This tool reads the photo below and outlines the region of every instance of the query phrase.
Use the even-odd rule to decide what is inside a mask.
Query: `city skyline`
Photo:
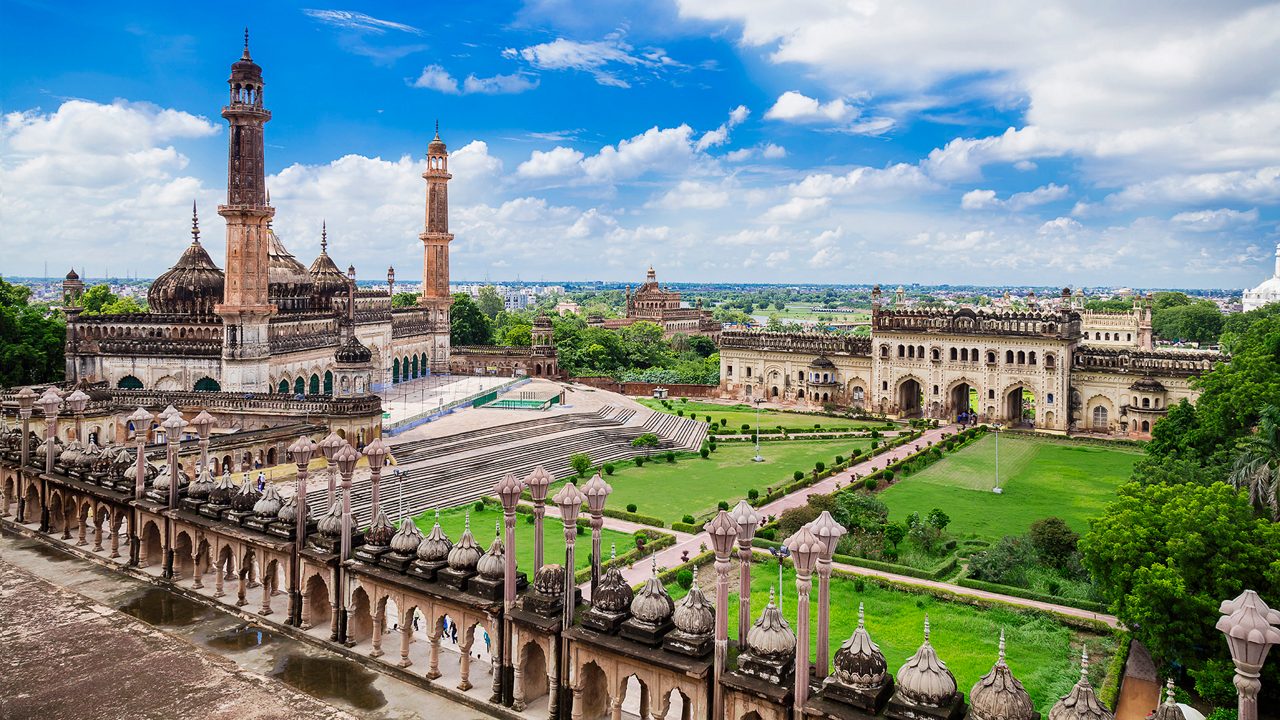
[[[420,247],[422,156],[437,116],[451,153],[458,277],[539,277],[567,281],[627,279],[652,262],[667,282],[849,284],[911,280],[924,284],[1249,287],[1268,275],[1276,243],[1280,177],[1274,38],[1280,7],[1179,8],[1151,17],[1125,17],[1125,9],[1058,10],[1053,43],[1038,15],[1019,26],[952,18],[922,30],[889,9],[854,18],[801,9],[782,18],[749,6],[727,12],[689,1],[673,6],[611,4],[588,16],[553,3],[425,10],[357,10],[275,6],[205,17],[199,11],[159,6],[127,17],[96,9],[75,12],[7,2],[7,16],[32,27],[3,50],[9,72],[0,83],[9,108],[0,135],[6,275],[38,276],[49,266],[108,264],[130,274],[156,276],[172,263],[186,244],[191,199],[201,203],[202,240],[221,266],[224,232],[214,206],[225,199],[225,125],[218,116],[243,22],[266,79],[268,177],[279,235],[300,258],[318,253],[320,220],[328,220],[331,252],[367,280],[394,264],[409,283]],[[65,52],[47,53],[54,26]],[[1016,7],[991,10],[1008,20]]]

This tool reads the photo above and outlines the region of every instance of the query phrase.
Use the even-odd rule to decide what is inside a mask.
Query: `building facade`
[[[642,321],[651,322],[662,327],[665,337],[669,338],[677,334],[709,336],[712,340],[717,340],[722,329],[722,324],[714,320],[712,312],[702,309],[701,300],[692,308],[683,307],[680,293],[662,288],[657,281],[655,270],[651,266],[647,272],[646,281],[633,292],[628,285],[626,296],[626,319],[609,319],[602,322],[603,327],[617,329]]]
[[[322,222],[320,253],[308,267],[291,254],[271,226],[275,211],[265,185],[264,126],[272,117],[264,102],[262,69],[250,58],[247,42],[242,57],[231,67],[229,104],[221,111],[229,126],[227,202],[217,209],[227,222],[225,270],[218,267],[200,242],[198,220],[193,211],[192,240],[175,265],[155,280],[148,293],[148,314],[82,316],[74,307],[68,309],[65,377],[127,389],[224,391],[302,395],[339,395],[367,392],[379,386],[448,370],[450,317],[449,264],[448,152],[438,133],[428,146],[426,172],[426,220],[422,234],[424,286],[416,307],[392,308],[390,283],[387,291],[356,289],[354,265],[344,273],[327,251],[327,230]],[[77,297],[84,287],[72,272],[63,287],[68,298]]]
[[[951,310],[909,310],[881,309],[878,288],[873,293],[871,337],[814,333],[724,332],[720,342],[722,396],[815,407],[834,405],[899,417],[924,417],[954,420],[961,413],[975,413],[982,422],[1015,424],[1052,432],[1092,432],[1141,437],[1178,401],[1197,397],[1189,381],[1226,358],[1215,352],[1152,349],[1148,311],[1139,307],[1131,314],[1084,314],[1073,308],[1067,290],[1056,307],[1024,312],[987,311],[962,308]]]
[[[1243,293],[1242,300],[1243,310],[1247,312],[1274,303],[1280,302],[1280,243],[1277,243],[1275,268],[1273,276],[1251,290],[1247,290]]]

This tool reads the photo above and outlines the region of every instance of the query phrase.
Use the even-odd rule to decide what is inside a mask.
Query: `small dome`
[[[60,439],[56,437],[50,438],[46,438],[40,442],[32,456],[33,458],[42,459],[47,456],[48,450],[48,446],[51,442],[53,446],[53,451],[56,458],[60,457],[61,453],[65,446]]]
[[[55,457],[57,464],[69,467],[73,465],[78,461],[84,450],[84,447],[79,440],[71,440],[60,452],[56,452]]]
[[[834,367],[833,362],[825,356],[819,356],[810,363],[809,367],[818,368],[830,368]]]
[[[1165,386],[1153,377],[1149,376],[1145,376],[1130,385],[1130,389],[1141,392],[1160,393],[1167,391]]]
[[[706,598],[697,582],[697,566],[693,570],[693,582],[688,592],[675,607],[672,617],[673,623],[678,630],[690,635],[705,635],[714,632],[714,605]]]
[[[439,523],[439,514],[437,510],[435,523],[431,531],[419,545],[416,552],[418,559],[427,562],[440,562],[446,560],[453,546],[452,543],[442,529]]]
[[[652,624],[660,624],[671,618],[674,610],[674,603],[664,586],[658,577],[655,557],[650,578],[646,580],[643,586],[633,599],[630,606],[630,610],[632,617],[638,620]]]
[[[102,459],[102,451],[95,442],[91,440],[85,447],[80,456],[74,463],[74,466],[81,469],[88,469],[94,467]]]
[[[73,268],[66,274],[65,279],[68,280],[80,280],[79,276]]]
[[[390,546],[393,551],[406,555],[414,555],[424,538],[422,533],[411,519],[402,519],[399,529],[390,541]]]
[[[564,590],[565,574],[563,566],[558,564],[550,564],[540,567],[535,574],[534,583],[535,591],[546,596],[557,596],[562,595]]]
[[[318,532],[325,537],[334,538],[340,537],[342,533],[342,500],[336,498],[328,513],[320,519],[317,525]]]
[[[175,265],[155,279],[148,290],[147,302],[151,312],[196,315],[213,315],[214,306],[222,301],[226,274],[214,262],[199,241],[198,230],[193,216],[193,242],[185,249]]]
[[[306,310],[310,302],[313,285],[312,278],[307,268],[290,253],[273,230],[269,230],[268,269],[268,289],[269,301],[283,311],[297,311]]]
[[[1155,711],[1151,720],[1186,720],[1185,714],[1180,706],[1176,702],[1175,697],[1173,679],[1169,678],[1166,684],[1166,699]]]
[[[365,533],[365,544],[380,547],[388,547],[397,530],[390,522],[384,510],[380,506],[370,527]]]
[[[448,565],[452,570],[464,572],[474,570],[483,552],[471,532],[469,526],[469,511],[465,523],[464,531],[457,544],[449,551],[447,559]]]
[[[265,487],[265,489],[261,497],[255,504],[253,510],[254,514],[259,518],[276,518],[284,503],[282,496],[279,493],[274,484],[269,483]]]
[[[334,357],[336,362],[344,364],[369,364],[372,360],[372,352],[364,345],[352,334],[335,352]]]
[[[1087,648],[1082,651],[1080,678],[1068,694],[1059,700],[1050,710],[1047,720],[1114,720],[1114,716],[1098,699],[1088,680],[1088,659]]]
[[[262,495],[257,490],[247,473],[246,473],[238,492],[232,497],[231,504],[234,510],[242,512],[248,512],[253,511],[255,506]]]
[[[209,501],[214,504],[219,505],[230,505],[232,498],[237,494],[237,488],[233,481],[229,473],[224,473],[215,484],[209,495]]]
[[[774,592],[771,587],[769,602],[759,618],[748,632],[746,642],[748,650],[755,656],[768,659],[780,660],[794,657],[796,646],[796,637],[783,617],[776,604]]]
[[[887,665],[884,655],[870,637],[865,627],[863,603],[859,603],[858,623],[854,633],[839,647],[834,656],[835,675],[840,682],[860,690],[872,691],[884,686],[887,679]]]
[[[599,582],[597,591],[592,598],[592,607],[600,611],[615,614],[623,612],[628,610],[634,598],[634,592],[625,580],[618,567],[614,565],[606,569]],[[616,548],[611,551],[611,560],[616,559]]]
[[[209,496],[215,484],[215,479],[209,467],[205,465],[198,474],[196,480],[189,485],[188,490],[188,497],[194,499],[204,499]]]
[[[443,154],[447,154],[447,148],[445,144],[440,138],[437,124],[435,136],[428,146],[428,154],[438,155]]]
[[[488,549],[478,562],[476,568],[480,576],[492,580],[504,579],[505,575],[505,550],[501,537],[496,534]]]
[[[971,708],[969,716],[970,720],[1033,720],[1037,716],[1031,698],[1021,683],[1014,677],[1005,661],[1005,640],[1003,630],[1000,637],[998,659],[990,671],[976,682],[971,690],[969,699]]]
[[[160,472],[153,483],[152,489],[157,492],[167,492],[169,488],[170,478],[169,468],[168,464],[163,464],[161,468]],[[179,465],[178,470],[178,488],[188,487],[190,481],[183,468]]]
[[[297,518],[298,506],[296,493],[287,497],[286,501],[277,514],[277,520],[284,523],[291,524],[296,523]]]
[[[346,293],[351,281],[341,272],[327,252],[327,228],[322,231],[322,249],[320,255],[314,260],[309,269],[313,285],[313,298],[319,309],[327,310],[331,308],[333,298],[338,295]]]
[[[939,707],[950,703],[956,696],[957,684],[953,675],[939,658],[929,642],[929,621],[926,614],[925,623],[925,640],[917,651],[897,672],[898,691],[910,702],[931,707]]]

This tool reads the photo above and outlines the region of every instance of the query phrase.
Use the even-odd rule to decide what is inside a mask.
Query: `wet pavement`
[[[82,697],[97,682],[120,683],[123,672],[133,676],[127,683],[136,693],[120,701],[119,714],[104,706],[99,717],[165,717],[180,705],[189,716],[230,717],[369,718],[393,720],[432,719],[471,720],[491,717],[410,684],[371,670],[350,659],[283,635],[164,589],[72,556],[42,542],[5,532],[0,533],[0,645],[27,646],[31,651],[0,659],[0,669],[23,658],[22,668],[10,667],[0,682],[0,696],[23,700],[26,679],[39,686],[38,678],[70,669],[85,686],[67,697]],[[183,667],[189,674],[196,667],[212,681],[212,666],[228,676],[219,682],[245,686],[236,690],[235,708],[219,705],[201,694],[203,687],[165,676]],[[0,703],[0,718],[67,715],[47,692],[34,692],[22,704]],[[60,655],[46,648],[73,632],[78,653],[119,660],[119,666],[77,662],[73,668],[59,669]],[[153,659],[142,663],[133,653],[151,653]],[[175,692],[187,694],[154,703]],[[148,647],[125,650],[141,642]],[[38,670],[39,663],[55,665]]]

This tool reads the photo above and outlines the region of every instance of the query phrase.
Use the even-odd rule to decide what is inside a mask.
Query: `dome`
[[[497,580],[505,578],[505,550],[501,537],[497,532],[499,528],[495,527],[495,537],[488,549],[478,562],[476,568],[481,577],[492,580]]]
[[[317,525],[317,530],[321,535],[331,538],[337,538],[341,536],[342,532],[342,501],[336,498],[328,513],[320,519]]]
[[[249,82],[261,84],[261,68],[251,59],[248,43],[248,30],[246,27],[244,49],[241,58],[232,65],[230,82]]]
[[[274,231],[269,229],[268,270],[268,289],[269,301],[283,311],[302,311],[307,309],[310,303],[313,286],[312,277],[307,268],[288,251]]]
[[[1151,720],[1186,720],[1186,716],[1180,706],[1176,703],[1174,689],[1173,678],[1168,678],[1166,685],[1166,699],[1155,711]]]
[[[347,292],[351,281],[341,272],[327,252],[327,228],[322,230],[321,254],[312,262],[309,271],[313,284],[312,295],[317,308],[329,311],[334,297]]]
[[[253,510],[256,517],[263,518],[275,518],[284,505],[283,499],[274,485],[269,483],[265,487],[265,489],[261,497],[255,504]]]
[[[215,305],[222,302],[225,280],[224,271],[218,268],[199,241],[199,230],[193,206],[192,243],[185,249],[175,265],[155,279],[148,290],[147,302],[151,312],[196,315],[213,315]]]
[[[72,440],[59,452],[55,451],[55,459],[57,464],[69,467],[76,463],[84,451],[84,447],[79,440]]]
[[[835,675],[840,682],[860,690],[873,691],[883,687],[887,679],[887,664],[884,656],[877,645],[872,641],[865,627],[863,603],[859,603],[858,623],[854,633],[837,650],[834,656]]]
[[[439,514],[437,510],[435,523],[431,531],[419,545],[416,552],[418,559],[425,562],[440,562],[446,560],[452,547],[452,543],[442,529],[439,523]]]
[[[1149,376],[1145,376],[1130,385],[1130,389],[1141,392],[1158,393],[1166,392],[1165,386],[1153,377]]]
[[[152,490],[156,492],[167,493],[171,479],[168,464],[163,464],[161,468],[160,472],[152,484]],[[189,483],[189,479],[184,470],[179,465],[178,472],[178,488],[188,487]]]
[[[471,532],[469,526],[469,512],[467,513],[463,535],[448,553],[447,559],[448,565],[452,570],[463,572],[474,570],[483,552]]]
[[[209,502],[218,505],[229,505],[236,493],[237,489],[229,473],[224,473],[221,477],[215,484],[209,495]]]
[[[955,698],[957,691],[957,684],[953,675],[939,658],[929,642],[929,622],[926,614],[925,623],[925,640],[917,651],[898,671],[897,678],[899,691],[905,699],[913,703],[933,707],[938,707],[948,704]]]
[[[334,356],[336,362],[343,364],[369,364],[372,360],[372,352],[365,346],[353,335],[348,337],[344,343],[335,351]]]
[[[672,616],[674,609],[674,603],[658,577],[655,556],[650,578],[646,580],[643,586],[633,599],[630,606],[630,610],[632,617],[638,620],[655,625],[663,623]]]
[[[68,280],[79,280],[79,276],[73,268],[66,274],[65,279]]]
[[[769,603],[747,634],[746,642],[749,652],[758,657],[777,660],[787,659],[794,656],[796,647],[796,637],[776,605],[774,591],[771,587]]]
[[[296,523],[297,519],[298,506],[296,494],[289,496],[277,514],[277,520],[284,523],[292,524]]]
[[[1034,720],[1037,716],[1033,702],[1021,683],[1014,677],[1005,661],[1005,640],[1003,630],[1000,637],[998,659],[990,671],[976,682],[970,691],[970,720]]]
[[[234,510],[241,512],[249,512],[253,511],[255,506],[262,495],[256,489],[247,472],[238,491],[231,499],[231,505]]]
[[[445,144],[440,138],[438,130],[438,123],[437,123],[435,135],[433,139],[428,146],[428,154],[440,155],[447,154],[447,148]]]
[[[536,592],[546,596],[560,596],[564,590],[565,574],[563,566],[558,564],[548,564],[538,569],[534,578],[534,588]]]
[[[617,566],[615,565],[606,569],[599,582],[597,592],[592,595],[592,607],[600,611],[615,614],[621,613],[628,610],[634,598],[634,592],[625,580]],[[616,559],[616,546],[611,552],[611,560]]]
[[[1082,651],[1080,678],[1068,694],[1059,700],[1050,710],[1047,720],[1114,720],[1114,716],[1098,699],[1088,680],[1088,659],[1087,648]]]
[[[78,458],[74,461],[74,466],[81,469],[88,469],[93,467],[102,459],[102,451],[92,439],[85,447]]]
[[[810,363],[809,367],[816,368],[830,368],[834,367],[833,362],[824,356],[819,356]]]
[[[59,458],[64,446],[61,440],[55,436],[52,439],[46,438],[40,442],[32,456],[35,459],[42,459],[46,457],[48,452],[48,445],[52,443],[55,458]]]
[[[673,622],[677,629],[689,635],[705,635],[713,632],[715,623],[714,610],[713,604],[706,598],[697,582],[697,566],[693,570],[693,582],[688,592],[675,607],[672,617]]]
[[[423,535],[411,519],[402,519],[399,529],[390,541],[390,546],[393,551],[406,555],[414,555],[423,540]]]
[[[365,544],[373,546],[388,547],[396,533],[396,528],[390,523],[384,510],[380,506],[370,527],[365,533]]]
[[[207,464],[199,473],[196,480],[189,485],[187,494],[189,498],[198,499],[204,499],[209,496],[215,484],[215,479]]]

